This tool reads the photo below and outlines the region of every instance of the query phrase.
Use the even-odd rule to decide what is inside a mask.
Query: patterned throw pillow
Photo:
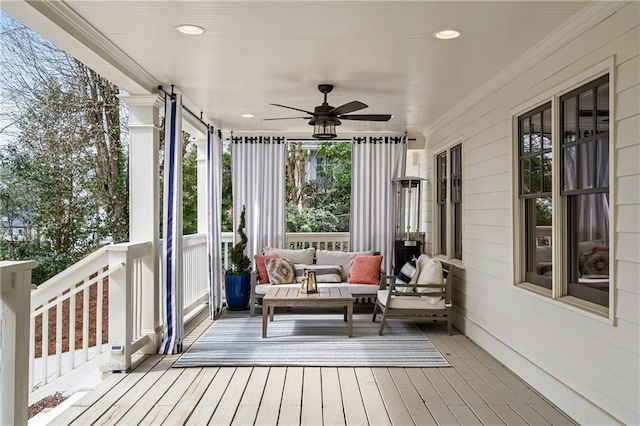
[[[294,266],[295,270],[296,282],[302,282],[304,270],[313,270],[316,274],[316,282],[321,283],[321,282],[328,283],[338,283],[342,282],[341,271],[342,273],[342,265],[319,265],[301,264],[295,263]]]
[[[351,262],[350,275],[348,281],[349,283],[368,284],[379,284],[380,269],[383,256],[381,255],[356,255]]]
[[[266,259],[277,258],[278,256],[274,254],[269,254],[265,255],[254,255],[255,264],[258,275],[258,282],[261,284],[269,283],[269,278],[265,262]]]
[[[405,263],[399,272],[394,283],[399,284],[408,284],[412,282],[414,277],[417,275],[417,268],[416,263],[417,261],[414,257],[413,259]],[[402,292],[413,292],[413,287],[396,286],[395,289]]]
[[[294,283],[295,276],[294,269],[290,261],[284,258],[273,258],[265,260],[266,267],[269,278],[269,282],[272,284],[287,284]]]

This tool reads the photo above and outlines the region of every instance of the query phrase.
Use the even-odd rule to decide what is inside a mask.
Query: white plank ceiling
[[[386,123],[344,121],[337,133],[388,130],[421,134],[440,117],[490,78],[567,22],[589,2],[577,1],[279,1],[105,1],[81,0],[61,1],[66,16],[48,14],[48,26],[42,23],[43,17],[25,1],[2,1],[5,10],[61,46],[133,93],[154,89],[147,82],[124,79],[105,65],[105,60],[83,53],[75,37],[86,45],[87,36],[77,37],[69,28],[80,24],[112,43],[109,51],[134,62],[159,84],[166,86],[175,85],[188,99],[190,108],[205,115],[222,129],[238,131],[279,131],[311,133],[312,128],[303,120],[262,121],[266,118],[299,116],[298,112],[268,105],[274,102],[312,111],[323,99],[317,88],[318,83],[333,83],[336,89],[328,96],[333,107],[354,100],[365,102],[370,107],[357,113],[390,113],[394,117]],[[202,36],[187,36],[176,32],[175,27],[182,23],[198,24],[207,30]],[[433,37],[434,31],[454,27],[464,32],[459,39],[441,41]],[[106,62],[117,68],[123,66],[108,58]],[[240,118],[243,113],[255,114],[253,119]]]

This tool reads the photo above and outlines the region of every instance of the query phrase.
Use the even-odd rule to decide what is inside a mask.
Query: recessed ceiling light
[[[246,113],[245,114],[241,114],[241,117],[246,118],[254,118],[255,116],[254,114]]]
[[[433,36],[436,38],[445,40],[458,38],[462,33],[461,31],[453,29],[445,29],[434,33]]]
[[[194,24],[181,24],[176,27],[177,30],[182,33],[188,35],[199,35],[203,34],[206,30],[202,27]]]

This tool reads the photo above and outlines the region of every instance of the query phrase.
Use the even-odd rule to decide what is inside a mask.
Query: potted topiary
[[[250,296],[250,274],[251,260],[245,253],[247,245],[248,239],[244,231],[246,224],[246,206],[243,205],[243,209],[240,216],[240,222],[237,229],[239,239],[233,247],[230,254],[230,268],[225,271],[225,292],[227,304],[229,310],[243,310],[247,309]]]

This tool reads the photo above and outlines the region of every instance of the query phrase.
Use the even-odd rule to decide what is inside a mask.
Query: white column
[[[206,172],[206,140],[199,138],[195,142],[197,149],[197,217],[198,233],[207,233],[207,208],[206,204],[207,196],[206,189],[207,191]]]
[[[27,413],[29,390],[28,385],[29,373],[30,315],[31,269],[37,266],[37,262],[33,261],[14,262],[10,261],[0,261],[0,408],[0,425],[27,425]]]
[[[130,221],[129,228],[130,242],[152,242],[151,254],[143,259],[141,275],[144,305],[142,307],[142,334],[150,336],[150,343],[141,350],[146,354],[156,354],[161,340],[162,329],[160,322],[159,300],[160,296],[160,272],[158,253],[162,252],[159,243],[159,223],[160,213],[159,190],[159,147],[160,129],[159,112],[164,103],[158,95],[121,96],[121,98],[130,108],[129,123],[130,138],[129,151],[129,211]]]

